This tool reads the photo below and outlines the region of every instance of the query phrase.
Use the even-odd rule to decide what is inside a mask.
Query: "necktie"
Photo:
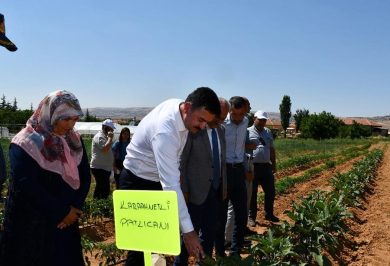
[[[213,185],[214,189],[218,189],[220,181],[220,161],[218,143],[217,133],[214,127],[212,130],[212,141],[213,161]]]

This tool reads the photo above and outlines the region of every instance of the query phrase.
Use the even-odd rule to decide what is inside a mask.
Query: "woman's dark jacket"
[[[11,175],[5,211],[4,230],[0,247],[0,266],[50,266],[54,265],[73,266],[84,265],[80,241],[80,235],[77,222],[64,229],[57,229],[57,226],[70,211],[70,205],[82,210],[84,202],[89,190],[91,179],[88,158],[83,144],[83,157],[78,167],[80,182],[80,188],[76,190],[72,189],[62,178],[59,174],[42,169],[35,160],[20,147],[11,143],[9,151],[9,155],[11,166]]]

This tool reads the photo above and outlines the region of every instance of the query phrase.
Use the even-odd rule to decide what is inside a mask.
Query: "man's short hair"
[[[219,116],[221,112],[219,99],[215,92],[211,89],[207,87],[200,87],[196,89],[191,93],[190,93],[185,101],[191,103],[191,109],[194,110],[204,107],[207,111],[214,115]]]
[[[231,108],[238,109],[240,109],[244,107],[246,108],[247,107],[247,103],[248,101],[244,98],[240,96],[232,96],[229,101]]]

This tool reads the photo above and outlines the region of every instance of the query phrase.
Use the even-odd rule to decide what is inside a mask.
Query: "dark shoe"
[[[251,248],[252,242],[249,240],[244,240],[244,242],[242,248],[241,253],[249,253]]]
[[[230,252],[229,255],[230,258],[233,258],[233,260],[241,260],[242,258],[240,254],[240,252]]]
[[[224,245],[225,250],[226,249],[230,249],[231,246],[231,242],[229,241],[230,242],[225,242]]]
[[[267,220],[275,223],[280,222],[280,219],[277,217],[273,215],[269,215],[271,216],[266,216],[265,219]]]
[[[251,228],[246,227],[245,230],[245,234],[246,236],[250,235],[254,235],[258,233],[257,232],[250,229]]]
[[[256,223],[254,219],[250,217],[248,217],[248,226],[253,227],[257,226],[256,225]]]

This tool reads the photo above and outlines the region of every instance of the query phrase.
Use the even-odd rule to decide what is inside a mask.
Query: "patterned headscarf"
[[[26,152],[44,169],[60,174],[65,182],[74,189],[78,189],[80,185],[79,174],[77,168],[81,161],[83,154],[82,146],[79,134],[72,129],[63,136],[56,135],[53,131],[55,123],[59,120],[77,116],[82,116],[83,114],[77,98],[71,93],[65,90],[61,90],[50,93],[40,103],[37,109],[26,123],[26,127],[19,132],[12,140],[13,143],[21,147]]]

